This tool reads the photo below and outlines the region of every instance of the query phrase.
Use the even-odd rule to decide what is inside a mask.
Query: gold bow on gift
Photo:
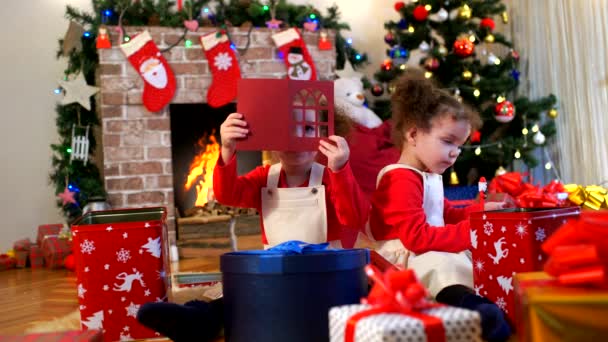
[[[608,208],[608,190],[603,187],[594,185],[583,187],[582,185],[574,184],[568,184],[564,186],[569,195],[568,197],[570,201],[576,204],[590,209],[597,210],[604,208]]]

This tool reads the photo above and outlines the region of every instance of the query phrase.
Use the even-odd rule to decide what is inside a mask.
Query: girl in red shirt
[[[369,208],[369,202],[354,179],[348,160],[350,152],[345,139],[339,136],[330,136],[328,141],[320,141],[319,150],[327,159],[327,168],[315,162],[317,151],[293,152],[281,151],[277,152],[280,163],[259,167],[245,175],[238,177],[235,153],[237,140],[246,137],[249,131],[242,114],[232,112],[221,126],[220,131],[222,144],[221,154],[214,170],[213,190],[218,202],[231,206],[257,208],[261,218],[262,238],[265,248],[290,240],[299,240],[310,243],[329,242],[332,247],[342,247],[351,248],[354,241],[350,236],[357,233],[367,219]],[[313,132],[308,132],[301,132],[303,136]]]
[[[485,208],[475,205],[465,208],[453,208],[444,198],[441,174],[454,164],[460,152],[460,146],[468,139],[472,126],[477,127],[481,121],[477,113],[470,110],[447,92],[438,88],[421,74],[411,71],[405,73],[397,82],[395,91],[392,96],[393,134],[395,144],[402,151],[398,163],[387,166],[379,172],[377,183],[377,188],[373,196],[367,235],[376,240],[378,252],[394,264],[413,269],[438,302],[479,311],[482,319],[483,337],[488,340],[505,340],[511,333],[500,309],[492,302],[476,295],[473,290],[472,263],[468,251],[471,247],[471,234],[468,217],[470,212],[484,209],[493,210],[503,208],[503,203],[486,203]]]

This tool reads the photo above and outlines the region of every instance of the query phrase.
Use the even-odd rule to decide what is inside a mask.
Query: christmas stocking
[[[291,28],[271,36],[273,40],[285,58],[286,65],[288,70],[287,77],[294,80],[317,80],[316,73],[313,61],[299,32],[295,28]]]
[[[176,84],[173,72],[166,60],[161,54],[152,39],[148,31],[145,31],[134,37],[126,43],[119,46],[132,65],[144,79],[143,102],[145,107],[151,112],[158,112],[168,104],[172,99],[176,89]]]
[[[237,82],[241,76],[238,62],[230,41],[225,33],[221,31],[211,33],[200,38],[203,49],[213,76],[212,84],[208,90],[207,95],[207,103],[212,107],[216,108],[225,105],[235,99],[237,94]]]

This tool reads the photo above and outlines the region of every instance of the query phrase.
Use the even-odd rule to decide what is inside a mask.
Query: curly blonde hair
[[[397,147],[401,149],[405,141],[404,132],[411,127],[415,127],[427,131],[431,129],[431,123],[434,118],[446,115],[450,115],[456,121],[464,120],[468,122],[474,130],[480,128],[482,122],[478,113],[468,106],[462,103],[448,92],[440,88],[431,80],[425,77],[422,72],[414,70],[408,70],[396,80],[396,88],[391,97],[393,129],[392,133],[394,142]]]

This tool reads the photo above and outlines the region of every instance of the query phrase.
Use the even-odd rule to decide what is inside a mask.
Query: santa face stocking
[[[317,79],[315,67],[311,57],[301,36],[297,29],[291,28],[273,35],[272,38],[276,45],[282,53],[288,70],[287,77],[294,80],[315,80]]]
[[[144,106],[151,112],[158,112],[168,104],[172,99],[176,89],[176,84],[174,75],[169,65],[166,60],[161,54],[152,39],[148,31],[145,31],[134,37],[126,43],[119,46],[132,65],[142,77],[144,81],[143,100]]]
[[[236,98],[237,92],[237,82],[241,76],[238,61],[233,49],[231,47],[231,43],[226,34],[222,32],[214,32],[200,38],[203,49],[213,76],[213,81],[207,93],[207,102],[210,106],[215,108],[223,106],[229,103]]]

